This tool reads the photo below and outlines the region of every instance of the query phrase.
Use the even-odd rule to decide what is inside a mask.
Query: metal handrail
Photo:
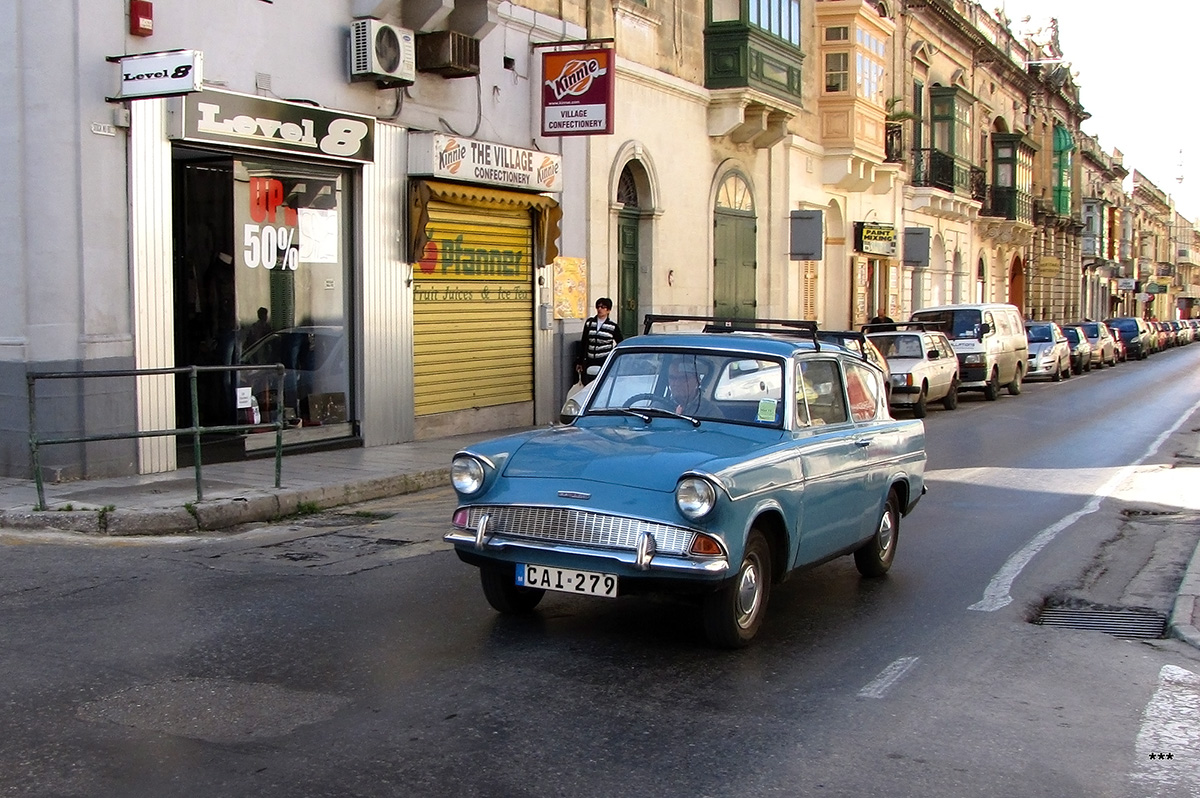
[[[274,428],[276,432],[275,455],[275,488],[281,488],[282,434],[285,425],[281,407],[274,422],[268,423],[203,426],[199,424],[199,410],[197,375],[201,372],[226,372],[275,370],[278,381],[276,385],[278,401],[282,402],[284,391],[285,367],[278,363],[273,365],[201,366],[99,371],[26,373],[27,384],[30,450],[38,498],[37,510],[47,510],[40,461],[39,447],[47,445],[170,436],[189,434],[193,435],[193,456],[197,501],[203,501],[201,450],[201,434],[208,432],[232,432]],[[35,402],[36,380],[73,379],[99,377],[137,377],[189,373],[192,427],[54,438],[40,438],[37,432]]]

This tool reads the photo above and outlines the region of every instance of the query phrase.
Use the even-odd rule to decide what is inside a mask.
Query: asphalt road
[[[707,649],[695,608],[665,599],[548,597],[530,620],[498,617],[481,596],[476,573],[439,543],[453,497],[439,490],[209,538],[109,540],[29,534],[0,536],[0,796],[864,796],[1200,796],[1200,652],[1172,640],[1134,641],[1028,623],[1047,596],[1101,585],[1097,571],[1120,571],[1122,525],[1132,507],[1194,507],[1196,498],[1155,485],[1173,454],[1159,434],[1179,423],[1200,399],[1200,345],[991,401],[966,395],[956,411],[931,409],[927,424],[931,491],[903,524],[895,567],[884,581],[861,580],[847,558],[797,576],[774,593],[768,619],[754,647],[737,653]],[[1162,534],[1155,550],[1183,551]]]

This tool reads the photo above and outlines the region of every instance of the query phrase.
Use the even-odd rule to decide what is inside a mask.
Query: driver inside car
[[[691,416],[712,417],[721,418],[723,414],[716,404],[704,396],[702,388],[702,379],[693,360],[682,359],[671,362],[668,371],[668,389],[667,396],[674,412]]]

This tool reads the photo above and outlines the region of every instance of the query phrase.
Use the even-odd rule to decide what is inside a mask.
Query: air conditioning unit
[[[465,77],[478,75],[480,71],[480,40],[455,31],[439,31],[418,34],[416,38],[416,62],[418,71],[439,74],[447,78]]]
[[[413,31],[385,23],[375,19],[368,18],[352,21],[350,40],[350,81],[365,81],[372,80],[382,87],[411,85],[415,80],[415,42]]]

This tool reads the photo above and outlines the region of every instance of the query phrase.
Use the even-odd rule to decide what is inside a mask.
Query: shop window
[[[176,150],[176,364],[254,367],[200,375],[200,423],[209,426],[283,420],[289,428],[288,439],[298,442],[312,436],[324,438],[351,436],[352,409],[349,332],[349,241],[351,226],[345,173],[335,169],[267,160],[193,159],[186,151]],[[179,426],[190,426],[189,388],[179,386]],[[250,445],[273,436],[248,435],[245,449],[258,448]],[[274,364],[285,367],[281,381]]]

